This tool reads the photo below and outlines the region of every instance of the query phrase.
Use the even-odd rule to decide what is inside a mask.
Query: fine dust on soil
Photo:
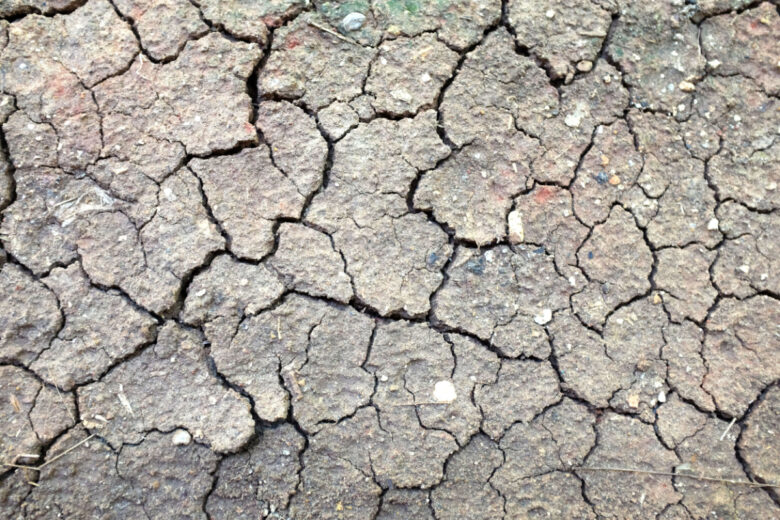
[[[772,1],[728,0],[256,0],[0,0],[0,470],[0,518],[14,519],[331,519],[348,520],[563,519],[779,519],[780,510],[780,14]]]

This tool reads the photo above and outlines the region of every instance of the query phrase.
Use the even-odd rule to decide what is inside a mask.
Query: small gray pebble
[[[366,17],[362,13],[356,12],[352,12],[344,17],[341,23],[342,28],[346,31],[355,31],[360,29],[363,25],[365,21]]]

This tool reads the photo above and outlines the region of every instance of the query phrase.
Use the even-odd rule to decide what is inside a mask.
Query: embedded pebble
[[[341,27],[346,31],[357,31],[362,27],[365,22],[366,18],[362,13],[357,12],[353,12],[346,15],[343,19],[341,23]]]
[[[696,88],[694,84],[688,81],[683,81],[679,83],[678,88],[684,92],[693,92],[697,89]]]
[[[589,72],[593,67],[593,61],[584,60],[577,63],[577,69],[581,72]]]
[[[435,384],[433,394],[434,400],[441,402],[447,403],[451,402],[455,400],[457,396],[455,388],[451,381],[439,381]]]
[[[191,441],[191,435],[185,430],[179,429],[173,432],[172,439],[172,443],[177,446],[188,445]]]
[[[542,312],[534,317],[534,320],[537,324],[542,325],[546,324],[550,322],[552,318],[552,309],[543,309]]]
[[[510,243],[522,243],[524,240],[524,229],[521,214],[517,211],[513,211],[508,214],[509,236]]]

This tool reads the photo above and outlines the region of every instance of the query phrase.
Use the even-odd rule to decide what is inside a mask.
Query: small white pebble
[[[433,397],[435,401],[447,403],[453,402],[457,396],[455,388],[452,382],[444,380],[437,382],[434,387]]]
[[[524,229],[521,215],[516,211],[512,211],[508,216],[509,237],[510,243],[522,243],[524,240]]]
[[[543,309],[541,314],[534,317],[534,322],[540,325],[543,325],[550,322],[552,318],[552,309]]]
[[[551,9],[548,9],[545,14],[547,18],[551,18],[550,19],[554,17],[556,13],[555,14],[555,10]]]
[[[664,391],[660,391],[657,398],[659,403],[665,403],[667,398],[666,399],[666,395]]]
[[[745,264],[738,267],[739,271],[743,272],[744,274],[748,274],[750,270],[750,266]]]
[[[573,113],[567,115],[564,120],[565,124],[571,128],[575,128],[579,127],[581,123],[581,118],[580,114]]]
[[[172,438],[172,444],[179,446],[188,445],[191,441],[191,435],[185,430],[179,429],[174,432]]]
[[[679,89],[684,92],[693,92],[697,89],[696,88],[694,84],[688,81],[681,81],[678,86]]]
[[[577,63],[577,69],[581,72],[589,72],[593,67],[593,62],[588,60],[584,60]]]
[[[719,228],[719,221],[717,218],[713,218],[711,219],[710,219],[707,225],[707,229],[712,231],[720,229]]]
[[[346,31],[355,31],[361,28],[365,22],[366,18],[362,13],[357,12],[353,12],[346,15],[342,20],[341,24],[342,28]]]

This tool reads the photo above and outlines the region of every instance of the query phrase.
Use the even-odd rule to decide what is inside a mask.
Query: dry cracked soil
[[[0,0],[0,517],[7,519],[413,520],[548,519],[779,519],[780,512],[780,17],[777,2],[739,0]]]

